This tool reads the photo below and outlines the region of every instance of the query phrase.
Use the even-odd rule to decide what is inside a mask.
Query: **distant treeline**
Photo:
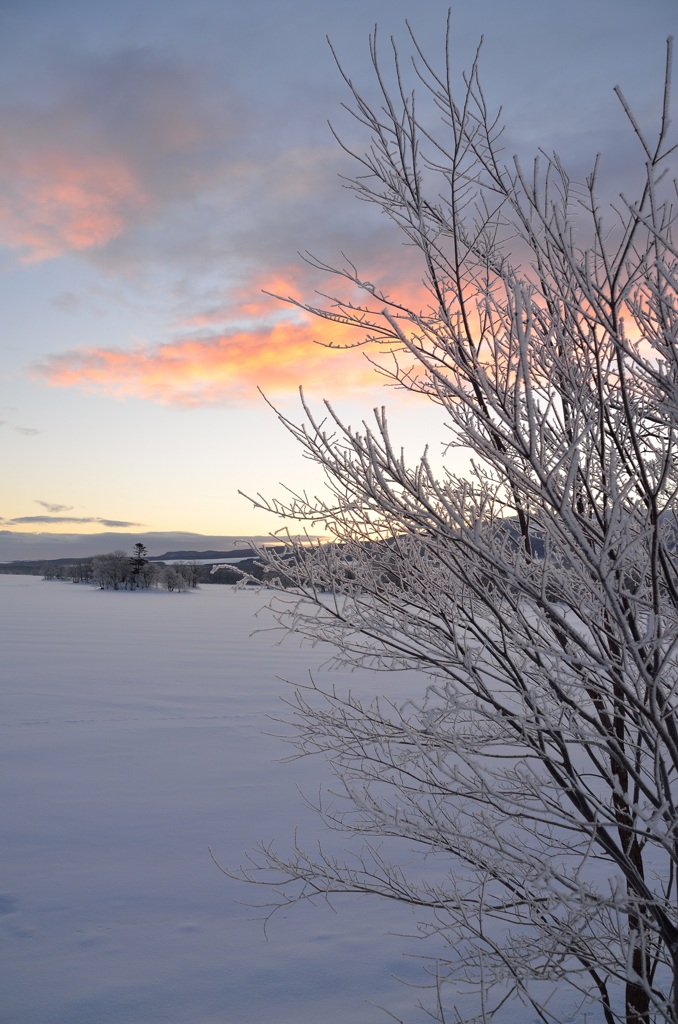
[[[184,588],[207,584],[235,584],[242,579],[243,573],[260,580],[263,575],[263,570],[253,555],[233,565],[225,566],[212,574],[212,564],[199,564],[194,560],[167,566],[163,561],[153,559],[148,561],[148,569],[143,580],[150,580],[149,586],[166,588],[169,579],[170,589],[180,589]],[[121,563],[117,570],[109,564],[102,566],[100,561],[114,555],[122,556],[127,569],[129,557],[125,552],[112,552],[107,555],[93,556],[78,559],[24,560],[0,564],[0,574],[41,576],[46,580],[58,580],[102,585],[96,577],[98,568],[100,576],[103,567],[104,575],[117,580],[117,589],[124,589]],[[109,583],[109,587],[115,589],[115,583]]]

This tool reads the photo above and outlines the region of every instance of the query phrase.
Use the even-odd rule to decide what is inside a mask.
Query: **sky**
[[[373,87],[367,40],[376,23],[384,57],[392,35],[407,54],[406,19],[435,65],[442,62],[447,1],[349,0],[172,0],[0,0],[0,558],[43,557],[63,545],[84,554],[148,537],[152,554],[193,533],[196,543],[263,536],[283,525],[239,494],[280,494],[280,485],[313,491],[323,486],[319,473],[299,452],[260,392],[287,416],[298,417],[300,384],[315,408],[328,398],[348,423],[358,424],[376,405],[388,406],[395,438],[413,458],[446,438],[434,411],[383,385],[362,350],[330,351],[316,343],[355,341],[266,293],[314,301],[314,290],[331,287],[297,255],[307,251],[332,264],[345,252],[368,276],[394,291],[405,286],[402,242],[382,217],[341,186],[352,166],[331,135],[328,120],[356,146],[361,141],[341,105],[347,93],[327,44],[328,35],[348,76],[369,96]],[[507,149],[530,159],[539,147],[557,150],[575,176],[584,177],[600,149],[610,195],[624,187],[638,156],[612,88],[619,83],[645,126],[657,123],[666,40],[678,23],[675,0],[476,0],[452,7],[454,63],[461,77],[483,35],[481,74],[489,104],[504,107]]]

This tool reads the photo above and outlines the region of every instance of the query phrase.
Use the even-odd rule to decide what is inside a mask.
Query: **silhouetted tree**
[[[135,550],[133,555],[130,559],[131,575],[132,588],[139,588],[145,585],[142,573],[144,568],[148,562],[146,558],[147,550],[143,543],[137,542],[135,545]]]

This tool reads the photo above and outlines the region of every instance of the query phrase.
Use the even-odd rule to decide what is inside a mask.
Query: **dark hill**
[[[150,556],[149,560],[154,561],[177,560],[197,560],[213,559],[216,561],[223,559],[240,558],[240,559],[251,558],[255,556],[254,550],[249,548],[224,551],[216,551],[212,550],[200,551],[190,550],[170,551],[158,556]]]

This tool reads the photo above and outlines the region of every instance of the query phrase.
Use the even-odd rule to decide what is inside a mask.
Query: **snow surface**
[[[295,826],[312,839],[320,827],[298,790],[312,798],[326,777],[316,759],[279,763],[289,751],[266,716],[280,712],[281,677],[301,681],[328,655],[252,631],[267,623],[254,618],[264,595],[215,585],[188,594],[105,592],[86,586],[2,574],[0,581],[2,732],[0,767],[2,870],[0,877],[0,1020],[14,1024],[370,1024],[389,1019],[373,1003],[406,1015],[421,994],[395,981],[392,974],[420,982],[422,943],[391,933],[413,925],[402,908],[345,896],[333,911],[324,904],[280,911],[265,930],[248,903],[262,897],[261,891],[223,876],[210,858],[208,846],[223,865],[237,866],[260,839],[278,839],[281,850],[291,846]],[[405,674],[351,677],[351,682],[404,696],[419,681]]]

